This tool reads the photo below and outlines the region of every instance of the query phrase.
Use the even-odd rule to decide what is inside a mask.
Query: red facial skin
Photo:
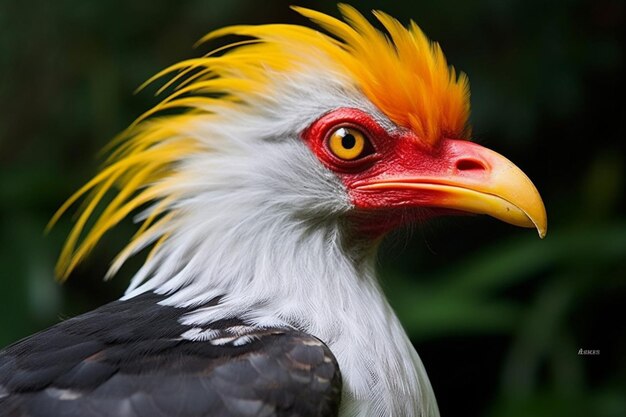
[[[323,164],[337,175],[346,187],[350,198],[356,209],[354,217],[362,231],[377,235],[384,233],[409,221],[421,220],[443,214],[460,213],[455,210],[436,208],[443,195],[436,190],[371,189],[364,189],[363,186],[383,179],[398,178],[427,178],[428,182],[437,183],[448,176],[464,177],[468,181],[483,182],[488,170],[488,163],[483,159],[478,151],[479,146],[465,140],[443,139],[434,148],[426,145],[410,130],[404,129],[389,133],[367,114],[360,110],[351,108],[341,108],[324,115],[303,132],[303,139]],[[333,155],[328,146],[328,138],[338,127],[353,127],[364,133],[371,143],[371,153],[363,157],[350,161],[345,161]]]

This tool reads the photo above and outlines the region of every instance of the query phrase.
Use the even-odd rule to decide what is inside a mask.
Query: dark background
[[[541,241],[532,230],[520,229],[483,217],[443,218],[408,233],[397,233],[386,240],[379,260],[383,284],[425,363],[444,416],[626,416],[626,329],[624,325],[626,293],[626,254],[624,82],[624,3],[620,1],[451,0],[404,2],[362,1],[355,4],[363,13],[378,7],[407,23],[412,17],[431,38],[440,42],[451,64],[469,75],[472,89],[472,118],[475,140],[509,157],[529,175],[543,195],[550,223],[547,239]],[[97,151],[142,112],[157,103],[153,88],[133,96],[134,89],[159,69],[217,47],[214,43],[194,51],[190,46],[208,31],[232,23],[305,22],[282,1],[100,1],[94,0],[0,1],[0,347],[46,326],[119,297],[140,259],[133,260],[113,282],[101,281],[109,262],[131,235],[135,226],[128,220],[106,237],[90,259],[62,287],[53,280],[53,265],[72,222],[66,215],[47,237],[42,233],[47,221],[64,200],[98,170]],[[302,2],[297,3],[337,15],[332,2]],[[599,356],[578,356],[580,349],[600,349]]]

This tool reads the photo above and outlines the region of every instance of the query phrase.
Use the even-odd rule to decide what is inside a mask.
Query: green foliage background
[[[626,293],[626,216],[624,201],[624,49],[619,37],[625,27],[623,1],[451,0],[408,2],[361,1],[353,4],[363,11],[378,7],[406,22],[414,18],[431,38],[440,42],[450,62],[470,75],[475,140],[509,157],[528,173],[544,196],[550,223],[547,239],[540,241],[532,231],[514,228],[487,218],[442,218],[409,233],[394,233],[385,243],[379,260],[383,284],[429,370],[443,415],[486,416],[626,416],[626,334],[624,325]],[[131,94],[140,83],[165,66],[207,51],[211,45],[194,52],[190,46],[209,30],[232,23],[305,22],[282,1],[256,2],[251,0],[133,1],[64,0],[0,1],[0,347],[63,319],[119,297],[139,260],[126,268],[118,279],[105,284],[101,280],[108,263],[135,228],[130,221],[117,228],[63,287],[53,281],[53,264],[72,222],[69,215],[47,236],[42,235],[46,223],[57,207],[98,169],[97,152],[106,142],[157,101],[149,92]],[[337,14],[333,3],[304,1],[299,4]],[[600,349],[599,356],[578,356],[580,349]]]

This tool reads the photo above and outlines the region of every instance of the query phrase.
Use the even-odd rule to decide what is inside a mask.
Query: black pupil
[[[356,141],[355,137],[351,134],[350,133],[346,133],[346,135],[342,137],[342,146],[346,149],[351,149],[355,146],[356,142]]]

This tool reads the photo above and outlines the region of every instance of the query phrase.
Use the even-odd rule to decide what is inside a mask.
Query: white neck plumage
[[[183,230],[184,242],[174,237],[167,241],[152,262],[159,267],[143,285],[128,290],[127,298],[148,290],[171,294],[165,303],[180,306],[200,305],[218,296],[224,296],[216,307],[200,308],[183,319],[186,324],[204,324],[218,319],[236,316],[245,318],[250,324],[262,326],[292,326],[319,338],[327,344],[338,360],[344,381],[344,389],[341,416],[438,416],[434,396],[420,360],[378,285],[374,269],[375,250],[371,246],[345,245],[341,224],[330,221],[324,225],[312,224],[282,215],[278,207],[225,206],[227,200],[217,198],[212,216],[208,216],[192,230]],[[139,274],[150,269],[150,260]]]

